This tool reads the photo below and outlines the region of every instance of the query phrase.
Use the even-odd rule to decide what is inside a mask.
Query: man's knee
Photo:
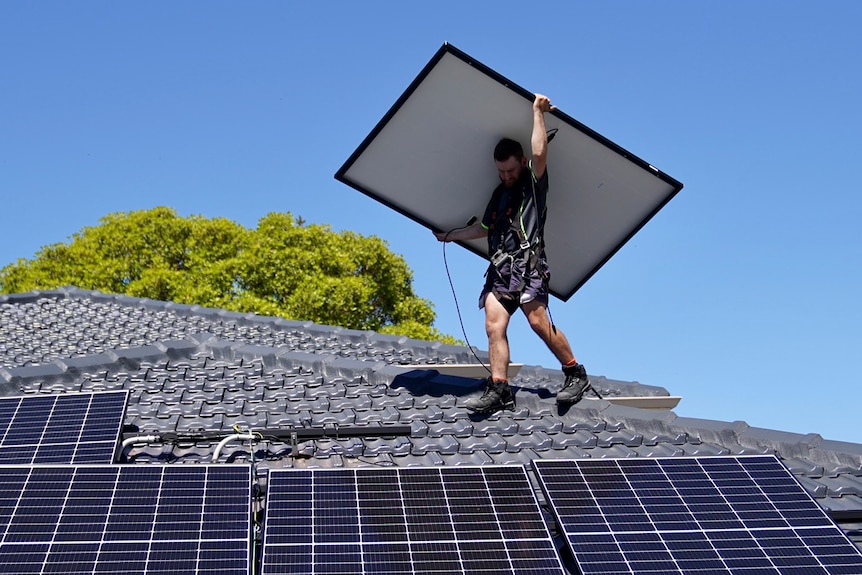
[[[504,337],[506,332],[510,316],[506,310],[492,294],[488,294],[485,304],[485,326],[489,339],[493,336],[498,337]]]
[[[529,324],[533,331],[539,335],[544,336],[550,328],[550,321],[548,317],[546,307],[539,302],[535,303],[531,302],[527,304],[524,304],[523,309]]]

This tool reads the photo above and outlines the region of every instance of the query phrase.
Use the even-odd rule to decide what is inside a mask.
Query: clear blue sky
[[[552,313],[590,373],[665,387],[683,399],[676,413],[862,443],[860,360],[862,345],[862,199],[858,174],[862,144],[861,2],[851,1],[680,1],[652,2],[220,2],[0,2],[0,266],[34,255],[41,246],[63,241],[108,213],[171,205],[183,215],[223,216],[251,227],[269,211],[290,211],[310,222],[381,236],[414,270],[416,292],[435,303],[438,329],[462,338],[438,245],[429,231],[334,180],[333,175],[445,40],[528,89],[548,94],[563,111],[686,184],[685,189],[568,302],[551,301]],[[475,304],[485,263],[454,245],[448,254],[470,343],[486,349],[482,317]],[[555,366],[554,359],[519,317],[510,331],[514,362]]]

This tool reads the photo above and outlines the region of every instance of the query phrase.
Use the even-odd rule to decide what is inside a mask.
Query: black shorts
[[[546,260],[540,258],[535,267],[524,277],[524,266],[513,265],[509,262],[505,263],[498,269],[491,265],[486,272],[486,281],[479,299],[479,309],[484,308],[486,298],[489,293],[493,293],[511,316],[521,305],[536,300],[547,306],[549,297],[548,282],[550,276]],[[519,290],[522,284],[523,277],[523,287]]]

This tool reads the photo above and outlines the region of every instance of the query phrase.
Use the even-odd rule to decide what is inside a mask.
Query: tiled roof
[[[649,411],[588,399],[568,409],[559,409],[552,396],[561,383],[559,370],[526,365],[512,381],[517,388],[515,410],[480,418],[462,408],[464,398],[478,392],[479,381],[439,373],[434,365],[476,362],[469,348],[226,311],[66,288],[54,291],[0,296],[0,395],[127,389],[130,393],[126,416],[126,435],[157,436],[158,440],[136,443],[124,450],[128,462],[210,462],[220,440],[239,429],[264,435],[250,450],[248,441],[235,440],[222,446],[220,461],[254,461],[261,467],[328,467],[382,465],[409,466],[526,463],[535,458],[603,458],[776,453],[825,508],[857,518],[862,516],[862,445],[825,440],[817,434],[803,435],[750,427],[745,422],[725,422],[678,417],[671,411]],[[606,395],[643,396],[669,395],[665,389],[590,375],[594,384]],[[422,365],[423,369],[405,369],[402,365]],[[312,431],[324,437],[308,438]]]

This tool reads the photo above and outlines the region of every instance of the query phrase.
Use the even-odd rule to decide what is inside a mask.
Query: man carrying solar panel
[[[554,109],[546,95],[536,94],[533,104],[533,122],[531,140],[531,159],[526,158],[520,143],[505,137],[494,148],[494,159],[501,182],[493,192],[482,219],[464,228],[447,232],[434,232],[439,241],[459,241],[487,237],[491,262],[478,305],[485,310],[485,325],[488,338],[491,374],[481,397],[468,400],[464,407],[479,414],[514,408],[514,395],[508,383],[508,367],[510,356],[507,335],[509,320],[518,308],[524,312],[532,328],[561,363],[565,381],[556,398],[559,404],[575,404],[591,386],[584,367],[576,361],[567,338],[551,322],[547,311],[550,275],[544,248],[543,235],[547,209],[548,177],[546,168],[548,141],[544,114]]]

